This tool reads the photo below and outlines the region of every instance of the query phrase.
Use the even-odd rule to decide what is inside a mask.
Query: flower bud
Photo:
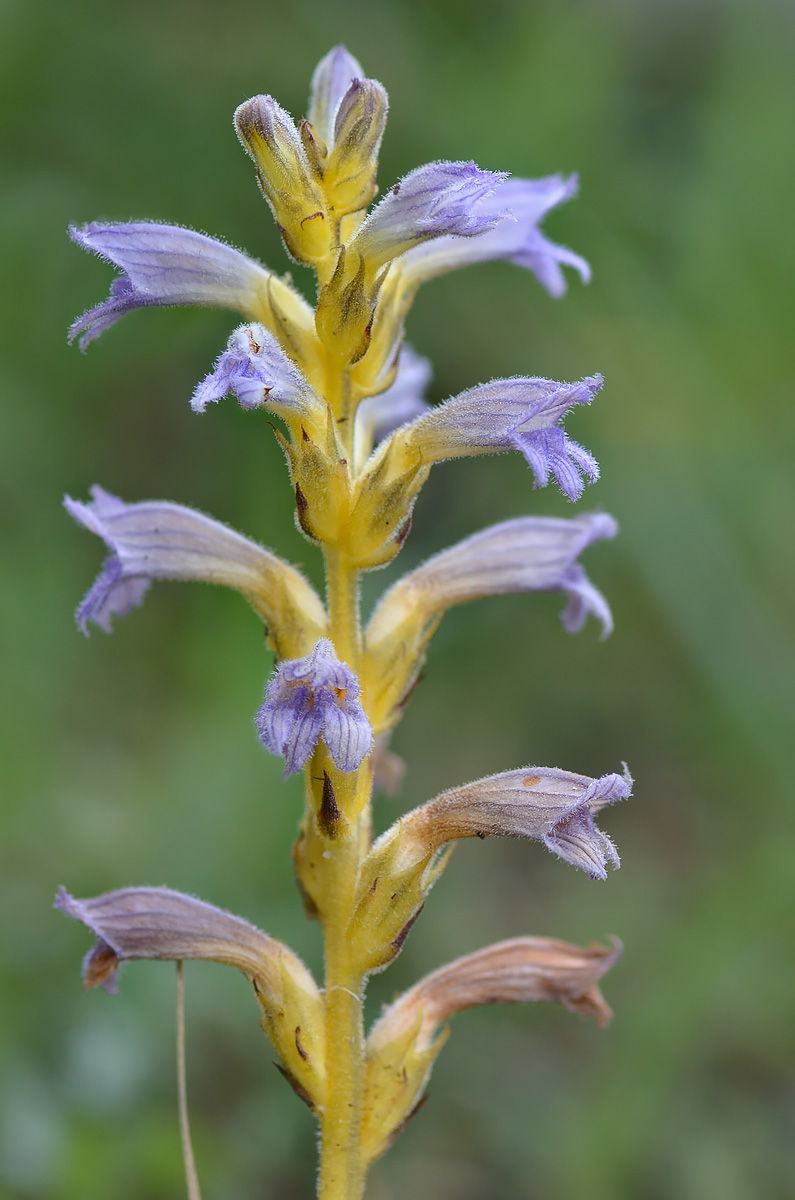
[[[234,115],[235,126],[241,142],[255,163],[259,182],[264,195],[270,205],[287,249],[299,262],[316,263],[325,258],[332,248],[333,237],[322,191],[315,180],[300,137],[290,116],[269,96],[256,96],[239,106]]]
[[[369,205],[377,192],[375,181],[380,145],[386,121],[388,105],[387,94],[380,83],[369,79],[354,79],[342,100],[336,115],[333,146],[330,150],[324,172],[324,188],[330,207],[337,217],[361,210]]]

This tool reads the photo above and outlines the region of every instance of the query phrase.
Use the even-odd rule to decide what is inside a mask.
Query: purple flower
[[[436,162],[417,168],[401,179],[386,195],[365,220],[350,243],[349,248],[358,250],[371,269],[380,266],[421,242],[447,235],[468,238],[476,237],[493,227],[504,216],[503,212],[479,212],[477,202],[491,193],[506,178],[505,174],[481,170],[472,162]]]
[[[481,262],[502,259],[531,270],[550,294],[556,297],[562,295],[567,286],[560,264],[576,268],[585,284],[590,281],[590,269],[586,261],[567,248],[554,244],[541,234],[538,225],[549,210],[572,197],[578,189],[577,176],[556,175],[538,180],[509,179],[491,193],[475,202],[477,216],[500,218],[492,229],[473,239],[462,241],[454,237],[444,237],[409,250],[402,259],[403,269],[410,280],[417,283],[465,265]]]
[[[318,64],[313,75],[307,114],[309,120],[328,148],[332,148],[338,110],[353,82],[364,78],[364,72],[360,64],[341,44],[331,50]]]
[[[409,344],[404,343],[401,347],[395,379],[389,387],[379,394],[369,396],[360,403],[356,415],[357,435],[370,446],[381,441],[401,425],[429,411],[430,407],[424,399],[424,393],[433,372],[429,360],[418,355]]]
[[[205,959],[233,965],[255,978],[268,978],[272,985],[278,981],[280,952],[286,948],[242,919],[193,897],[165,888],[126,888],[86,900],[77,900],[61,886],[54,906],[86,925],[99,940],[83,961],[83,977],[87,988],[101,984],[111,993],[117,990],[116,971],[121,962],[139,959],[180,960],[185,959]]]
[[[77,610],[77,622],[85,634],[90,620],[110,633],[112,616],[123,616],[141,602],[152,579],[194,580],[225,584],[242,592],[265,621],[273,627],[288,609],[309,642],[314,641],[325,626],[325,612],[315,592],[297,571],[276,556],[222,524],[190,508],[166,502],[127,504],[95,485],[89,505],[65,497],[65,507],[75,519],[104,540],[111,552],[98,578]]]
[[[589,612],[602,622],[604,638],[613,630],[610,610],[602,594],[591,584],[576,558],[595,539],[614,536],[618,528],[612,517],[603,513],[590,513],[569,520],[560,518],[518,518],[488,528],[436,555],[402,578],[383,596],[372,617],[367,632],[367,646],[375,650],[383,639],[394,640],[403,621],[429,621],[449,607],[486,596],[538,590],[562,591],[571,597],[562,619],[569,632],[580,630]]]
[[[139,222],[108,224],[94,222],[80,228],[70,225],[70,236],[80,246],[117,266],[123,272],[112,284],[109,299],[90,309],[70,327],[69,342],[79,336],[81,350],[130,310],[147,306],[202,305],[234,309],[252,317],[261,316],[267,304],[267,291],[272,274],[255,261],[228,245],[192,230],[177,226]]]
[[[630,796],[632,780],[625,766],[623,775],[609,774],[595,779],[556,769],[531,766],[481,779],[446,792],[407,815],[375,843],[371,855],[376,861],[392,841],[397,841],[396,860],[402,870],[428,862],[438,848],[453,839],[477,836],[525,837],[542,841],[550,851],[595,879],[605,879],[608,860],[617,868],[621,862],[612,841],[595,825],[594,817],[607,805]]]
[[[426,460],[433,461],[489,452],[521,451],[534,472],[537,487],[545,486],[551,472],[569,500],[576,500],[583,491],[582,473],[592,481],[598,479],[598,464],[588,451],[565,435],[558,423],[575,404],[589,404],[602,384],[602,376],[598,374],[574,384],[560,383],[537,378],[518,378],[499,380],[471,389],[435,408],[406,427],[396,437],[405,439],[417,447]]]
[[[372,731],[359,699],[360,687],[358,679],[349,666],[339,660],[330,639],[321,638],[310,653],[301,659],[281,663],[267,688],[266,699],[257,716],[258,733],[263,743],[272,753],[285,757],[285,777],[296,773],[305,765],[321,735],[338,769],[347,772],[355,771],[371,749]]]
[[[308,416],[319,404],[307,381],[283,351],[275,337],[262,324],[241,325],[230,337],[226,349],[218,358],[212,372],[196,387],[190,404],[195,412],[204,412],[208,404],[218,402],[229,393],[235,394],[242,407],[250,409],[265,406],[292,416]]]

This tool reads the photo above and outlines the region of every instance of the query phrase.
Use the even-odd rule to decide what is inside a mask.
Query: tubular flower
[[[559,297],[566,291],[566,282],[560,264],[570,266],[578,271],[584,284],[590,281],[590,266],[579,255],[546,239],[537,226],[551,209],[575,195],[578,187],[577,176],[554,175],[540,180],[509,179],[488,195],[478,200],[476,210],[482,218],[498,218],[494,226],[476,239],[464,242],[448,236],[412,249],[404,256],[403,267],[407,284],[415,284],[466,265],[502,259],[531,270],[551,296]]]
[[[572,385],[535,378],[519,378],[500,380],[474,388],[448,401],[415,420],[397,435],[418,451],[424,461],[433,461],[486,453],[517,451],[522,453],[534,473],[537,487],[546,486],[551,473],[569,500],[577,500],[583,491],[583,473],[592,482],[598,478],[599,467],[590,453],[566,435],[559,424],[569,409],[578,404],[589,404],[602,385],[602,375],[596,375]]]
[[[124,961],[146,959],[203,959],[232,965],[271,988],[278,984],[278,959],[287,952],[285,947],[244,920],[195,898],[168,888],[124,888],[89,900],[77,900],[61,887],[55,901],[56,907],[86,925],[96,935],[97,941],[83,963],[83,976],[87,988],[101,985],[108,991],[117,991],[117,969]]]
[[[607,513],[589,513],[573,519],[549,518],[520,518],[492,526],[439,553],[398,581],[382,598],[371,619],[366,634],[371,645],[393,635],[399,624],[410,617],[421,622],[452,606],[490,595],[543,590],[564,591],[570,598],[562,620],[568,632],[578,632],[590,611],[602,624],[604,638],[612,631],[612,618],[605,598],[593,587],[576,559],[583,549],[599,538],[613,538],[618,530],[615,522]]]
[[[324,1099],[325,1073],[323,1059],[322,1003],[317,985],[304,963],[285,945],[239,917],[196,898],[164,887],[127,888],[84,900],[75,899],[62,886],[57,894],[54,906],[88,927],[98,940],[82,961],[85,989],[101,986],[111,994],[117,991],[117,970],[123,962],[135,960],[206,960],[232,966],[243,972],[252,984],[262,1012],[262,1025],[282,1060],[284,1073],[313,1108]],[[296,1042],[296,1022],[302,1034]]]
[[[505,213],[479,212],[477,202],[490,195],[505,178],[505,174],[481,170],[472,162],[437,162],[415,169],[397,183],[364,221],[350,243],[351,249],[358,252],[370,268],[378,268],[417,244],[448,236],[472,238],[492,230]]]
[[[331,640],[324,638],[319,640],[313,650],[301,660],[282,662],[267,689],[266,699],[256,719],[259,735],[267,749],[285,759],[285,777],[296,773],[304,766],[321,736],[339,770],[349,773],[357,769],[371,749],[372,729],[359,699],[360,686],[355,674],[348,665],[338,659]]]
[[[95,485],[88,505],[66,497],[64,502],[68,512],[80,523],[103,539],[111,552],[95,582],[77,610],[77,623],[85,634],[91,621],[110,633],[112,616],[122,616],[141,603],[152,579],[191,580],[224,584],[241,592],[270,627],[290,631],[290,645],[296,636],[312,643],[327,623],[321,602],[307,581],[289,564],[220,523],[192,509],[166,502],[126,503]]]
[[[255,319],[263,319],[269,308],[269,293],[275,288],[283,301],[289,299],[289,305],[294,314],[312,313],[296,293],[260,264],[228,245],[198,232],[178,226],[139,222],[108,224],[93,222],[81,228],[70,227],[70,236],[81,247],[113,263],[123,273],[113,282],[109,299],[90,309],[70,326],[69,341],[78,337],[81,350],[128,312],[140,307],[192,305],[229,308]]]
[[[617,868],[621,862],[612,841],[595,825],[594,818],[605,806],[631,795],[632,779],[625,767],[624,775],[610,774],[595,779],[556,769],[529,767],[490,776],[450,790],[408,814],[373,846],[374,862],[388,852],[393,853],[402,870],[428,861],[436,850],[450,840],[476,836],[524,837],[542,841],[551,852],[596,879],[606,879],[608,859]]]

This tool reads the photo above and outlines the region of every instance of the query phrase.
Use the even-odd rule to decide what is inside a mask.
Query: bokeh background
[[[793,8],[782,1],[421,0],[80,3],[4,0],[0,5],[2,321],[0,369],[3,689],[0,1065],[0,1195],[24,1200],[159,1200],[183,1194],[175,1099],[173,967],[147,963],[126,968],[119,996],[81,992],[78,966],[90,937],[49,907],[58,883],[84,896],[129,883],[167,883],[247,916],[319,964],[318,930],[303,921],[288,862],[300,797],[256,742],[251,722],[272,664],[255,618],[235,593],[165,583],[110,636],[77,634],[71,612],[99,567],[102,548],[60,510],[64,491],[83,498],[95,480],[127,499],[165,497],[204,509],[318,573],[316,554],[295,532],[282,457],[265,423],[230,402],[197,419],[186,402],[235,323],[230,313],[172,310],[135,313],[82,356],[64,344],[67,322],[106,294],[112,271],[66,242],[69,220],[155,218],[205,229],[280,267],[284,253],[229,122],[236,104],[266,90],[300,116],[314,62],[341,39],[388,88],[392,105],[380,176],[383,185],[431,158],[466,158],[527,177],[578,169],[582,196],[547,219],[546,233],[590,258],[595,281],[553,302],[529,275],[506,265],[481,266],[426,286],[409,323],[412,342],[435,361],[434,399],[495,376],[523,373],[570,379],[602,369],[608,382],[594,406],[571,414],[568,430],[597,454],[604,477],[578,505],[613,512],[621,537],[587,552],[587,568],[614,605],[616,634],[602,644],[593,623],[575,638],[561,631],[558,596],[505,597],[451,612],[433,643],[426,675],[393,742],[409,764],[403,796],[378,802],[378,826],[447,785],[531,761],[599,775],[629,761],[637,797],[604,817],[623,854],[623,869],[597,885],[527,842],[462,844],[397,963],[372,983],[372,1009],[438,963],[496,939],[530,932],[583,941],[619,934],[626,952],[604,985],[617,1017],[605,1034],[560,1009],[508,1008],[461,1015],[431,1081],[430,1103],[372,1175],[371,1200],[568,1200],[775,1200],[795,1194],[793,965],[793,440]],[[219,966],[186,965],[189,1081],[198,1164],[207,1200],[290,1200],[312,1194],[315,1150],[311,1118],[276,1075],[245,980]],[[422,497],[401,567],[499,518],[571,511],[553,487],[538,493],[520,456],[439,467]],[[368,582],[368,604],[388,579]]]

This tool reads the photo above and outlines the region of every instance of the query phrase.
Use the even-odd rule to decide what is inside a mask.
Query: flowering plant
[[[269,96],[257,96],[238,107],[234,122],[291,257],[317,273],[317,303],[314,310],[290,283],[232,247],[188,229],[158,224],[92,224],[70,231],[75,241],[119,268],[109,297],[79,318],[70,331],[83,348],[125,313],[142,306],[188,304],[230,307],[246,318],[191,399],[197,413],[233,394],[243,408],[278,417],[300,529],[325,557],[325,603],[294,566],[200,512],[167,502],[126,503],[96,486],[89,504],[66,498],[70,515],[103,539],[111,553],[76,614],[84,632],[92,621],[105,629],[140,602],[153,579],[189,579],[223,583],[240,591],[266,626],[277,665],[255,723],[265,748],[284,759],[284,776],[304,772],[305,805],[293,858],[306,913],[322,925],[325,954],[324,988],[287,946],[221,909],[165,888],[130,888],[82,901],[61,890],[56,904],[88,926],[98,938],[84,965],[86,985],[114,986],[117,966],[127,959],[210,959],[236,966],[249,978],[286,1077],[320,1125],[319,1196],[352,1200],[361,1195],[368,1165],[384,1151],[419,1104],[450,1015],[483,1003],[550,1000],[606,1022],[611,1015],[597,985],[619,947],[578,947],[548,938],[523,937],[497,944],[442,967],[397,998],[365,1036],[363,1002],[367,976],[394,960],[458,838],[494,835],[537,839],[562,860],[601,880],[618,853],[595,821],[602,808],[630,794],[628,772],[593,779],[558,769],[525,766],[452,788],[403,816],[374,842],[371,830],[371,793],[396,767],[387,747],[441,618],[449,607],[486,595],[547,589],[565,593],[564,626],[576,632],[592,613],[610,633],[610,609],[577,560],[591,541],[615,535],[613,519],[598,512],[567,519],[520,517],[485,529],[426,561],[388,589],[363,627],[359,599],[359,576],[394,559],[410,531],[413,506],[434,462],[469,455],[519,451],[532,469],[537,487],[554,478],[571,501],[598,475],[597,463],[561,426],[571,407],[590,402],[602,384],[599,375],[572,384],[526,377],[494,380],[432,407],[422,398],[430,367],[404,343],[404,319],[421,282],[470,263],[502,258],[530,269],[553,296],[564,292],[563,263],[589,279],[587,263],[540,234],[541,217],[576,190],[575,179],[511,180],[467,162],[437,162],[418,168],[396,183],[375,206],[377,157],[387,114],[387,94],[341,46],[322,59],[313,78],[307,118],[297,123]],[[186,1140],[189,1189],[198,1193]]]

